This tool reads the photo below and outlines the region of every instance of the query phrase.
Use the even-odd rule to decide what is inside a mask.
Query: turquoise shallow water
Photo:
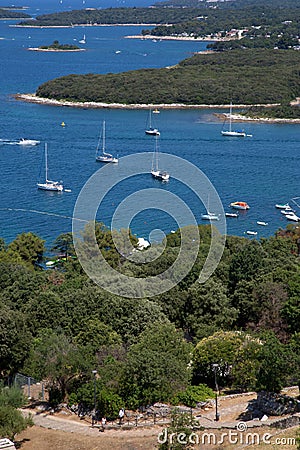
[[[126,35],[138,34],[143,27],[78,27],[67,29],[23,29],[11,27],[12,22],[0,22],[1,79],[0,107],[1,127],[0,141],[1,193],[0,235],[9,241],[22,231],[33,231],[51,243],[58,234],[71,230],[71,218],[77,196],[86,182],[101,166],[94,159],[102,120],[106,119],[107,147],[120,157],[145,152],[152,152],[154,148],[153,138],[144,135],[148,112],[136,110],[99,110],[44,106],[16,101],[12,95],[18,92],[26,93],[35,91],[39,84],[50,79],[71,73],[103,73],[124,71],[147,67],[162,67],[174,64],[195,52],[205,49],[206,44],[194,42],[148,41],[125,39]],[[299,183],[299,125],[245,123],[244,127],[253,137],[243,139],[225,138],[221,136],[222,123],[215,117],[213,109],[201,110],[162,110],[156,118],[161,131],[160,150],[185,159],[199,167],[215,186],[226,211],[231,201],[241,200],[249,202],[251,209],[237,219],[227,219],[228,234],[244,235],[246,230],[258,230],[258,237],[271,235],[280,227],[285,227],[287,222],[275,208],[275,203],[290,201],[294,197],[300,196]],[[205,208],[196,196],[183,184],[173,179],[166,185],[162,185],[147,175],[141,175],[127,180],[114,188],[102,204],[97,217],[108,225],[118,203],[140,189],[159,188],[178,195],[192,210],[198,222]],[[133,218],[131,226],[134,233],[147,238],[152,229],[160,228],[167,233],[176,228],[176,221],[164,212],[146,209]],[[65,186],[73,192],[58,195],[36,190],[45,141],[49,149],[49,170],[51,178],[64,181]],[[63,43],[77,42],[86,33],[86,51],[74,54],[29,52],[26,48],[51,43],[56,39]],[[13,142],[21,137],[41,140],[41,146],[22,148]],[[44,11],[56,10],[55,2],[44,2]],[[30,11],[36,15],[37,2],[32,2]],[[266,227],[257,227],[256,220],[268,222]],[[70,2],[70,7],[79,8],[81,2]],[[122,162],[115,170],[122,171]],[[63,120],[67,124],[64,128],[60,125]],[[173,167],[167,167],[171,174]]]

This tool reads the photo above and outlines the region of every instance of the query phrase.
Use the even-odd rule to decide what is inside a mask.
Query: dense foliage
[[[30,418],[25,419],[17,408],[19,408],[25,404],[25,399],[21,392],[18,388],[13,388],[3,387],[3,385],[0,385],[0,435],[1,437],[13,439],[15,434],[19,433],[23,430],[28,426],[33,424]]]
[[[61,50],[65,51],[70,50],[77,50],[81,48],[73,44],[60,44],[58,40],[55,40],[52,44],[47,46],[45,45],[39,47],[39,49],[46,50],[46,49],[53,50]]]
[[[80,75],[68,75],[45,83],[38,87],[36,94],[41,97],[80,102],[96,102],[134,104],[144,103],[149,104],[169,104],[176,103],[190,105],[206,104],[215,105],[233,102],[235,104],[278,103],[291,100],[300,95],[300,83],[299,79],[300,61],[300,53],[292,50],[288,51],[256,50],[249,49],[215,54],[198,54],[179,63],[176,67],[170,68],[139,70],[116,74],[98,75],[94,74]]]
[[[97,9],[76,10],[37,16],[34,21],[21,22],[20,25],[31,26],[71,26],[81,24],[95,25],[108,24],[166,24],[176,23],[193,18],[197,15],[198,10],[194,8],[190,9],[183,8],[175,9],[171,8],[165,9],[155,7],[147,8],[137,8],[119,8]]]
[[[12,7],[0,7],[0,19],[19,19],[23,18],[25,19],[29,19],[30,17],[29,15],[23,12],[18,11],[14,11],[14,8]]]
[[[97,286],[83,273],[80,265],[74,257],[69,233],[59,236],[53,246],[59,253],[61,263],[53,270],[42,270],[41,262],[43,241],[31,233],[23,233],[7,246],[2,242],[0,254],[0,371],[2,379],[7,379],[20,372],[45,382],[53,405],[67,398],[70,404],[79,403],[84,411],[93,409],[95,391],[97,409],[109,417],[115,417],[120,407],[132,408],[158,401],[169,401],[175,404],[184,403],[190,406],[214,394],[204,385],[215,388],[216,375],[219,388],[230,387],[240,390],[259,389],[278,391],[285,385],[298,382],[300,366],[300,338],[299,333],[300,301],[299,228],[295,225],[279,231],[275,236],[257,241],[228,236],[222,259],[213,276],[203,285],[197,282],[197,277],[207,255],[210,243],[210,226],[200,225],[201,244],[196,262],[189,275],[170,291],[150,299],[131,299],[114,295]],[[96,225],[97,240],[105,258],[117,271],[142,278],[159,272],[176,258],[180,244],[180,232],[168,235],[163,255],[153,262],[140,265],[129,262],[119,253],[112,240],[111,232],[100,224]],[[82,239],[89,242],[88,227]]]

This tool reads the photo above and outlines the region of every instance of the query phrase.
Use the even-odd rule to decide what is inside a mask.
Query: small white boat
[[[286,216],[294,213],[294,210],[290,209],[288,210],[281,210],[280,213]]]
[[[289,204],[287,203],[285,204],[277,204],[276,203],[275,208],[283,210],[291,210],[291,208]]]
[[[225,213],[225,215],[226,217],[237,218],[239,217],[239,214],[237,213]]]
[[[105,149],[105,137],[106,139],[105,132],[105,121],[103,121],[102,130],[102,134],[100,134],[100,135],[96,151],[96,161],[106,163],[118,163],[118,158],[115,157],[111,154],[106,152]],[[102,147],[100,150],[101,137],[102,135]]]
[[[299,218],[296,214],[292,213],[284,216],[287,218],[285,219],[296,222],[300,221],[300,216]]]
[[[160,170],[158,167],[159,152],[158,147],[158,135],[156,135],[155,140],[155,150],[153,154],[152,164],[151,173],[152,177],[153,177],[160,180],[161,181],[165,182],[169,181],[170,176],[168,172]]]
[[[18,145],[27,146],[34,146],[40,144],[40,141],[38,140],[29,139],[21,138],[17,143]]]
[[[205,213],[207,214],[202,214],[201,217],[202,220],[211,220],[215,221],[217,220],[218,222],[219,218],[220,217],[215,214],[210,212]]]
[[[158,114],[161,112],[157,109],[154,109],[153,112],[153,114]]]
[[[37,184],[38,189],[42,190],[58,192],[62,192],[64,188],[62,182],[60,182],[48,180],[48,167],[47,148],[47,144],[45,144],[45,181]]]
[[[263,226],[267,226],[269,224],[267,222],[261,221],[257,221],[257,223],[256,221],[257,225]]]
[[[252,231],[248,230],[247,232],[246,230],[246,234],[251,235],[257,235],[257,232],[256,231]]]

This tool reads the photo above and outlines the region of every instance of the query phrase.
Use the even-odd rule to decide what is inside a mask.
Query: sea
[[[223,121],[216,115],[221,109],[162,109],[153,117],[161,133],[159,140],[160,161],[170,174],[170,182],[163,183],[151,177],[151,162],[156,143],[154,138],[145,134],[149,113],[147,109],[96,109],[34,104],[15,100],[14,93],[34,93],[39,85],[49,80],[69,74],[116,73],[144,68],[160,68],[173,65],[197,52],[205,51],[208,42],[127,39],[126,36],[139,35],[146,26],[81,26],[70,28],[22,28],[13,26],[19,21],[1,20],[0,24],[1,80],[0,103],[0,165],[1,169],[0,198],[0,235],[8,244],[21,232],[33,232],[46,241],[49,249],[58,235],[71,231],[74,209],[83,188],[96,174],[103,182],[93,191],[101,203],[95,213],[97,219],[109,227],[121,228],[129,225],[133,234],[148,240],[155,229],[157,239],[191,222],[191,215],[182,212],[182,204],[187,207],[196,223],[210,223],[200,218],[215,202],[209,195],[217,196],[226,213],[230,211],[229,203],[243,200],[251,206],[248,211],[240,213],[238,218],[225,218],[226,234],[256,239],[272,236],[279,228],[285,228],[288,222],[274,204],[289,202],[300,215],[300,124],[250,123],[236,124],[250,135],[245,138],[222,137]],[[153,2],[145,0],[84,0],[28,0],[26,12],[34,17],[46,13],[93,7],[101,8],[123,6],[150,6]],[[106,124],[106,149],[119,157],[119,164],[106,169],[94,159],[104,119]],[[63,181],[66,191],[59,193],[40,191],[36,185],[44,171],[44,149],[46,143],[48,150],[48,167],[50,179]],[[55,39],[61,43],[76,44],[85,36],[87,42],[82,45],[87,51],[63,53],[27,51],[31,47],[50,45]],[[16,145],[20,138],[40,140],[40,144],[35,146]],[[112,221],[116,210],[125,204],[126,218]],[[136,172],[131,177],[124,170],[129,159],[132,168],[137,160]],[[174,158],[184,167],[182,179],[178,175],[178,166],[172,170]],[[198,182],[193,176],[199,176],[200,195],[190,187]],[[145,155],[145,165],[141,170],[139,157]],[[113,177],[107,177],[107,170],[112,170]],[[188,167],[195,167],[199,172],[189,171]],[[167,198],[165,206],[159,199]],[[258,225],[256,221],[265,222],[264,226]],[[129,198],[137,199],[132,202],[126,203]],[[248,230],[258,234],[247,235]],[[173,208],[177,201],[181,206]]]

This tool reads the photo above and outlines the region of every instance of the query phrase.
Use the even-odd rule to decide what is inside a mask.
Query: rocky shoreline
[[[74,49],[57,49],[49,48],[45,49],[37,47],[39,48],[37,48],[30,47],[26,50],[32,51],[49,52],[77,52],[84,51],[86,50],[82,48]]]
[[[39,97],[34,94],[21,94],[19,93],[14,95],[14,99],[22,101],[46,105],[81,108],[108,109],[140,109],[144,110],[155,109],[214,109],[218,108],[221,109],[228,109],[230,105],[200,105],[170,104],[132,104],[110,103],[88,102],[74,102],[62,100],[58,100]],[[287,119],[265,118],[254,118],[248,117],[238,114],[232,114],[232,120],[238,121],[249,122],[253,121],[257,122],[276,123],[300,123],[300,119]],[[216,117],[223,118],[228,117],[228,113],[215,113]],[[235,108],[248,108],[253,105],[231,105]],[[276,105],[270,104],[266,105],[258,104],[252,106],[259,106],[270,107]]]

